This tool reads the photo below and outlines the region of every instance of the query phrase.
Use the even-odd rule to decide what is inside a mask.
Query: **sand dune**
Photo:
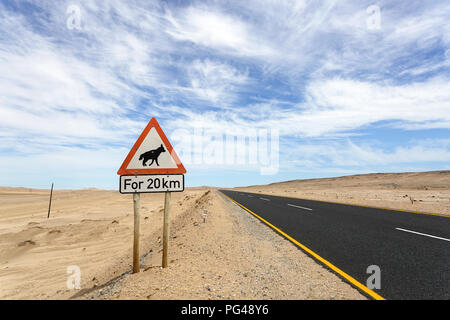
[[[237,190],[290,197],[363,205],[367,205],[394,209],[443,214],[450,214],[450,171],[434,171],[432,172],[392,173],[379,173],[319,179],[295,180],[264,185],[235,188]]]

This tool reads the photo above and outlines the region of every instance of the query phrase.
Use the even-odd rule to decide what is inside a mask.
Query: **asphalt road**
[[[385,299],[450,299],[450,217],[446,217],[364,207],[258,194],[221,190],[224,194],[247,208],[352,277],[365,286],[373,271],[367,272],[368,266],[375,265],[380,268],[380,289],[371,289]]]

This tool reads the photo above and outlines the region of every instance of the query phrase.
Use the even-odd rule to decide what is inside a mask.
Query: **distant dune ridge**
[[[396,173],[383,173],[363,174],[339,177],[288,181],[269,184],[235,188],[239,190],[251,192],[317,200],[363,205],[368,205],[403,210],[410,210],[424,212],[450,214],[450,169],[441,171]]]

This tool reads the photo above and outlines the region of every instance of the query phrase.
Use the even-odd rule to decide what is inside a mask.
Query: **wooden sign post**
[[[139,249],[140,227],[140,193],[135,193],[133,194],[134,216],[134,231],[133,254],[133,273],[137,273],[140,272],[140,256]]]
[[[140,256],[139,249],[140,227],[140,193],[165,193],[163,236],[163,248],[162,265],[165,269],[168,265],[168,250],[170,231],[170,206],[171,192],[184,192],[184,175],[186,171],[173,148],[155,118],[152,118],[130,151],[117,173],[120,177],[120,186],[119,191],[123,194],[133,194],[134,218],[133,266],[133,273],[138,273],[140,270]]]
[[[166,191],[165,196],[164,218],[163,229],[163,250],[162,263],[162,267],[165,268],[168,266],[168,250],[170,231],[170,205],[171,193]]]

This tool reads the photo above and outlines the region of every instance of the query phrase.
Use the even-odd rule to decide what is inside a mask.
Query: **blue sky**
[[[116,173],[127,153],[151,117],[156,117],[180,156],[188,172],[186,186],[210,185],[229,186],[260,184],[286,180],[376,172],[420,171],[450,169],[450,1],[284,1],[264,0],[252,1],[12,1],[2,0],[0,6],[0,186],[48,187],[54,181],[57,188],[84,188],[91,187],[117,189],[119,178]],[[276,170],[270,174],[261,174],[260,164],[193,161],[194,155],[207,157],[208,148],[183,150],[186,139],[193,142],[200,131],[204,145],[212,144],[205,132],[241,134],[262,129],[279,134]],[[224,154],[231,152],[224,146]]]

